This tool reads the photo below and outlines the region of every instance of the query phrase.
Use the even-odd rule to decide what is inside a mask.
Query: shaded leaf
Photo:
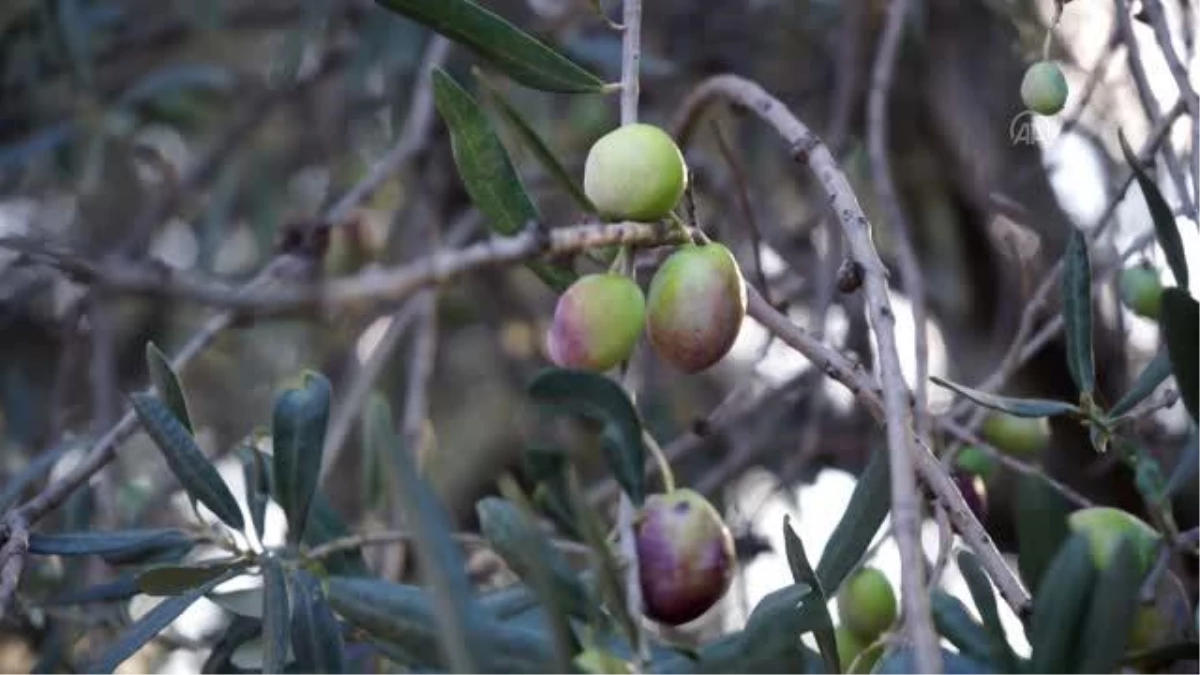
[[[308,522],[309,509],[317,486],[330,407],[331,391],[329,381],[319,373],[307,371],[302,376],[301,388],[291,388],[283,392],[276,398],[272,419],[273,457],[272,485],[275,497],[287,516],[289,542],[301,541]]]
[[[84,672],[109,673],[113,671],[149,641],[170,625],[175,619],[202,596],[234,576],[238,572],[231,570],[199,587],[182,594],[165,599],[128,628],[97,660],[86,668]]]
[[[1160,349],[1153,358],[1143,369],[1130,388],[1112,408],[1109,412],[1110,416],[1117,417],[1131,411],[1136,405],[1150,396],[1159,385],[1170,375],[1171,365],[1166,349]]]
[[[587,618],[589,596],[587,590],[561,552],[553,546],[531,520],[514,503],[495,497],[487,497],[477,502],[476,509],[482,534],[516,574],[529,582],[539,575],[547,575],[555,599],[564,611],[580,618]]]
[[[330,541],[348,536],[352,533],[328,499],[322,492],[318,491],[314,497],[307,527],[305,531],[303,542],[306,546],[314,547]],[[360,547],[338,552],[324,558],[322,563],[331,573],[347,575],[370,575]]]
[[[263,586],[263,654],[262,673],[282,673],[288,651],[290,615],[287,581],[279,561],[272,557],[265,557],[262,562]]]
[[[936,384],[952,390],[980,405],[1021,417],[1044,417],[1068,414],[1080,414],[1078,407],[1070,403],[1052,400],[1008,397],[991,394],[951,382],[933,375],[930,379]]]
[[[328,580],[328,598],[333,609],[357,627],[376,637],[392,642],[423,663],[446,667],[447,663],[438,647],[440,629],[433,603],[427,593],[420,588],[369,578],[332,576]],[[470,650],[470,656],[479,658],[485,670],[456,671],[461,672],[546,672],[552,660],[552,647],[542,632],[529,630],[493,620],[480,613],[477,617],[481,630],[474,635]]]
[[[829,672],[842,672],[837,646],[833,622],[828,611],[828,599],[817,576],[807,558],[802,542],[791,527],[789,517],[785,515],[783,529],[787,557],[795,582],[811,586],[811,596],[806,599],[807,603],[814,605],[816,621],[813,632],[823,659]]]
[[[1200,467],[1200,444],[1194,430],[1189,436],[1188,441],[1180,452],[1176,466],[1172,471],[1164,490],[1165,496],[1169,498],[1178,494],[1179,490],[1188,485],[1193,485],[1197,477],[1197,472]]]
[[[238,530],[244,529],[244,522],[240,506],[215,468],[204,455],[192,437],[161,399],[148,394],[138,393],[131,396],[133,407],[144,428],[164,456],[172,472],[178,479],[193,501],[198,501],[207,507],[225,523]]]
[[[650,666],[652,673],[821,673],[822,663],[819,655],[806,647],[793,635],[791,639],[766,642],[753,636],[748,631],[728,635],[708,644],[701,648],[697,659],[691,659],[680,653],[671,658],[656,659]]]
[[[194,428],[190,419],[186,398],[177,376],[168,359],[153,342],[147,342],[146,349],[146,360],[150,379],[156,391],[168,407],[189,433],[194,433]]]
[[[462,556],[450,533],[454,531],[449,515],[427,482],[421,478],[409,447],[388,454],[398,483],[394,488],[398,507],[412,536],[421,577],[431,594],[434,601],[437,636],[449,667],[456,672],[478,672],[471,645],[479,636],[483,615],[469,585]]]
[[[1174,643],[1151,649],[1141,650],[1127,654],[1124,659],[1124,665],[1135,667],[1142,672],[1162,672],[1165,667],[1177,662],[1196,660],[1197,655],[1200,651],[1200,644],[1195,640]]]
[[[1076,646],[1080,628],[1087,619],[1088,607],[1096,574],[1090,555],[1088,541],[1081,535],[1073,535],[1053,559],[1034,598],[1032,622],[1028,637],[1031,645],[1032,672],[1070,672],[1077,661]]]
[[[890,509],[891,499],[890,472],[888,458],[883,451],[876,449],[871,452],[869,461],[859,478],[844,513],[823,551],[817,566],[816,575],[824,589],[834,590],[838,588],[869,547]]]
[[[1173,214],[1153,179],[1144,171],[1122,133],[1118,132],[1118,136],[1122,151],[1136,179],[1146,201],[1150,213],[1156,236],[1179,287],[1189,288],[1187,264],[1181,237]]]
[[[1071,506],[1060,493],[1037,476],[1024,475],[1019,478],[1016,504],[1017,512],[1018,567],[1022,578],[1032,594],[1036,596],[1045,572],[1061,546],[1070,535],[1067,517],[1071,511]]]
[[[642,438],[642,425],[637,412],[625,391],[614,381],[600,374],[577,370],[551,368],[543,371],[536,376],[529,386],[529,393],[534,400],[542,405],[584,416],[604,424],[605,457],[614,476],[635,506],[641,506],[645,496],[645,450]]]
[[[386,457],[395,444],[395,426],[390,405],[385,397],[378,391],[372,393],[363,411],[361,418],[360,435],[362,452],[361,465],[361,483],[365,503],[377,508],[386,505],[387,483],[387,470]]]
[[[957,559],[959,568],[967,585],[973,601],[981,617],[990,640],[991,650],[984,660],[996,664],[1003,672],[1015,672],[1017,668],[1017,659],[1007,639],[1005,629],[1000,619],[990,581],[974,555],[970,551],[963,550],[958,553]]]
[[[244,445],[238,448],[238,454],[242,464],[244,481],[246,488],[246,497],[252,521],[257,535],[261,540],[265,534],[265,516],[271,493],[269,471],[263,454],[253,447]]]
[[[570,93],[599,92],[605,85],[601,80],[538,40],[520,30],[499,16],[467,0],[376,0],[380,5],[420,23],[473,51],[490,64],[501,70],[516,81],[532,88],[555,92]]]
[[[1073,228],[1067,247],[1062,285],[1064,332],[1066,341],[1068,365],[1072,378],[1081,392],[1091,395],[1095,388],[1095,378],[1092,339],[1091,270],[1086,238],[1079,230]]]
[[[209,582],[230,572],[243,569],[247,566],[247,562],[240,559],[229,559],[216,562],[207,562],[203,564],[187,565],[168,565],[152,568],[139,574],[136,581],[138,589],[145,594],[153,596],[173,596],[203,586]]]
[[[545,170],[585,213],[596,214],[597,210],[585,193],[582,186],[562,164],[537,132],[492,83],[476,72],[477,79],[484,87],[494,107],[511,130],[515,132]]]
[[[44,533],[34,532],[29,535],[29,554],[70,556],[87,555],[134,555],[151,553],[185,546],[190,548],[193,543],[190,537],[180,529],[161,529]]]
[[[128,600],[139,592],[135,573],[126,573],[114,580],[78,589],[71,589],[57,595],[46,602],[47,605],[60,605],[98,603]]]
[[[626,597],[622,569],[608,542],[605,526],[600,516],[586,498],[585,493],[573,468],[567,467],[568,494],[571,501],[571,508],[583,540],[591,549],[591,566],[600,600],[606,605],[624,631],[631,642],[635,642],[638,631],[638,618],[632,616]]]
[[[1073,672],[1090,673],[1117,672],[1128,643],[1136,615],[1142,576],[1134,549],[1128,539],[1121,539],[1105,570],[1101,572],[1091,599],[1091,604],[1082,626],[1077,651],[1080,657]]]
[[[1168,288],[1163,291],[1162,297],[1161,328],[1175,377],[1179,385],[1181,397],[1194,422],[1200,420],[1197,409],[1200,398],[1200,328],[1200,304],[1184,291],[1177,288]]]
[[[340,626],[327,601],[320,583],[315,577],[303,570],[297,570],[292,577],[293,603],[291,625],[291,638],[293,650],[298,664],[307,672],[322,673],[339,673],[346,672],[342,634]]]
[[[201,673],[227,673],[236,672],[236,668],[232,662],[232,658],[235,652],[246,643],[258,637],[262,632],[262,622],[258,620],[239,615],[235,615],[213,647],[201,668]]]
[[[544,536],[529,517],[527,502],[516,483],[510,479],[500,481],[500,492],[509,499],[485,498],[478,503],[476,508],[482,532],[494,549],[509,565],[540,597],[547,621],[545,623],[554,642],[557,669],[565,672],[570,669],[572,656],[579,651],[579,646],[567,618],[568,614],[588,619],[588,596],[586,590],[563,556]]]
[[[505,150],[476,101],[450,76],[439,68],[433,71],[433,86],[436,108],[450,130],[452,151],[458,173],[473,203],[487,218],[492,229],[502,235],[515,235],[538,222],[539,216]],[[555,291],[562,291],[574,281],[576,276],[570,268],[534,260],[526,265]]]
[[[981,660],[987,660],[991,658],[993,650],[991,632],[976,621],[960,600],[940,589],[935,589],[932,594],[930,603],[933,620],[938,633],[958,649],[964,656]]]

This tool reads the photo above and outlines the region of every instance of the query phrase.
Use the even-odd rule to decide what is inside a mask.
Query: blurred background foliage
[[[275,252],[285,231],[313,222],[389,148],[406,122],[429,32],[364,0],[8,0],[0,6],[0,234],[49,237],[98,262],[145,258],[231,281],[249,279]],[[1063,180],[1037,146],[1013,143],[1009,123],[1022,109],[1017,91],[1024,66],[1037,57],[1052,3],[1021,0],[921,0],[904,36],[890,110],[893,169],[914,233],[940,349],[931,372],[971,384],[989,375],[1004,352],[1029,294],[1065,247],[1070,225],[1092,225],[1064,200]],[[6,250],[0,253],[0,485],[25,472],[53,472],[122,414],[126,394],[146,384],[142,347],[149,339],[173,353],[209,314],[185,303],[101,294]],[[654,0],[645,5],[642,118],[665,126],[687,91],[706,75],[732,71],[757,80],[822,135],[845,165],[873,222],[879,220],[865,155],[865,97],[886,3],[875,0],[748,0],[736,3]],[[545,361],[542,339],[554,298],[523,268],[486,271],[455,282],[440,291],[430,409],[421,450],[426,472],[467,527],[474,502],[532,442],[558,443],[582,458],[597,455],[577,428],[538,415],[521,391]],[[681,377],[649,355],[641,360],[639,405],[657,439],[685,439],[676,472],[720,501],[743,471],[759,466],[791,486],[830,466],[858,473],[879,438],[877,428],[814,368],[783,358],[750,327],[733,356],[703,376]],[[754,237],[714,127],[732,148],[747,184],[772,299],[800,324],[872,362],[860,297],[833,289],[841,244],[807,175],[778,149],[778,140],[734,111],[722,111],[689,151],[701,225],[733,247],[746,270],[754,270]],[[203,448],[217,458],[268,419],[273,394],[303,366],[329,375],[337,398],[388,330],[388,318],[353,310],[332,323],[315,316],[250,322],[228,331],[182,372]],[[332,233],[323,273],[337,275],[418,257],[437,240],[479,238],[484,232],[455,173],[445,127],[435,120],[412,161]],[[121,448],[118,460],[54,518],[62,525],[106,527],[176,519],[166,506],[177,488],[141,434]],[[485,4],[610,81],[619,77],[620,36],[599,23],[583,0],[499,0]],[[498,84],[574,172],[592,142],[618,122],[615,97],[551,95]],[[1117,126],[1138,145],[1149,128],[1117,60],[1072,132],[1105,196],[1117,181]],[[1066,421],[1041,459],[1047,472],[1090,499],[1142,512],[1129,469],[1094,452],[1080,426]],[[323,489],[354,525],[386,522],[389,516],[355,423],[328,470]],[[1155,351],[1154,340],[1128,338],[1140,325],[1108,297],[1096,322],[1100,396],[1111,404]],[[1071,2],[1052,52],[1078,87],[1106,47],[1113,7]],[[1052,342],[1012,378],[1007,393],[1075,399],[1061,343]],[[584,217],[505,128],[497,125],[547,223],[567,225]],[[1187,444],[1179,408],[1139,422],[1146,447],[1170,467]],[[376,389],[403,411],[412,330],[386,359]],[[1002,547],[1012,546],[1011,479],[1002,473],[990,486],[992,531]],[[1150,226],[1143,212],[1125,210],[1099,248],[1112,256],[1118,237]],[[1177,497],[1180,529],[1196,526],[1195,481]],[[446,65],[463,83],[474,60],[454,47]],[[720,433],[709,433],[708,413],[731,393]],[[887,263],[895,260],[886,228],[875,232]],[[3,508],[41,484],[34,479],[22,494],[0,494]],[[30,571],[61,580],[63,569]],[[103,569],[79,570],[94,581]],[[744,535],[753,523],[733,521]]]

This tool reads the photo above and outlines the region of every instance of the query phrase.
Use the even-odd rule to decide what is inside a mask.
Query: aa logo
[[[1048,120],[1030,110],[1025,110],[1015,116],[1010,123],[1009,128],[1010,142],[1014,145],[1032,145],[1043,143],[1049,139],[1052,130]]]

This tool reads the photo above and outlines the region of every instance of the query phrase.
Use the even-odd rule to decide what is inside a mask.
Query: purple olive
[[[982,478],[965,471],[959,470],[954,473],[954,480],[966,503],[979,521],[986,524],[986,519],[988,511],[986,486]]]
[[[726,592],[731,585],[736,561],[732,535],[717,511],[705,498],[691,489],[679,489],[668,493],[649,496],[636,518],[635,527],[640,579],[646,617],[660,623],[677,626],[698,618],[711,608]]]
[[[647,296],[646,323],[647,337],[659,356],[686,373],[695,373],[714,365],[726,355],[738,336],[747,309],[747,292],[738,264],[729,249],[718,243],[683,246],[666,260],[653,277]]]

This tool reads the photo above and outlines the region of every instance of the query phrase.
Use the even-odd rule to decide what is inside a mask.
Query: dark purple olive
[[[986,519],[988,510],[986,486],[982,478],[965,471],[956,471],[953,476],[956,485],[962,494],[966,503],[979,521],[986,524]]]
[[[679,489],[669,493],[649,496],[636,518],[635,525],[640,578],[645,616],[660,623],[677,626],[698,618],[711,608],[726,592],[731,584],[736,563],[733,539],[729,530],[715,508],[699,494],[689,489]]]

